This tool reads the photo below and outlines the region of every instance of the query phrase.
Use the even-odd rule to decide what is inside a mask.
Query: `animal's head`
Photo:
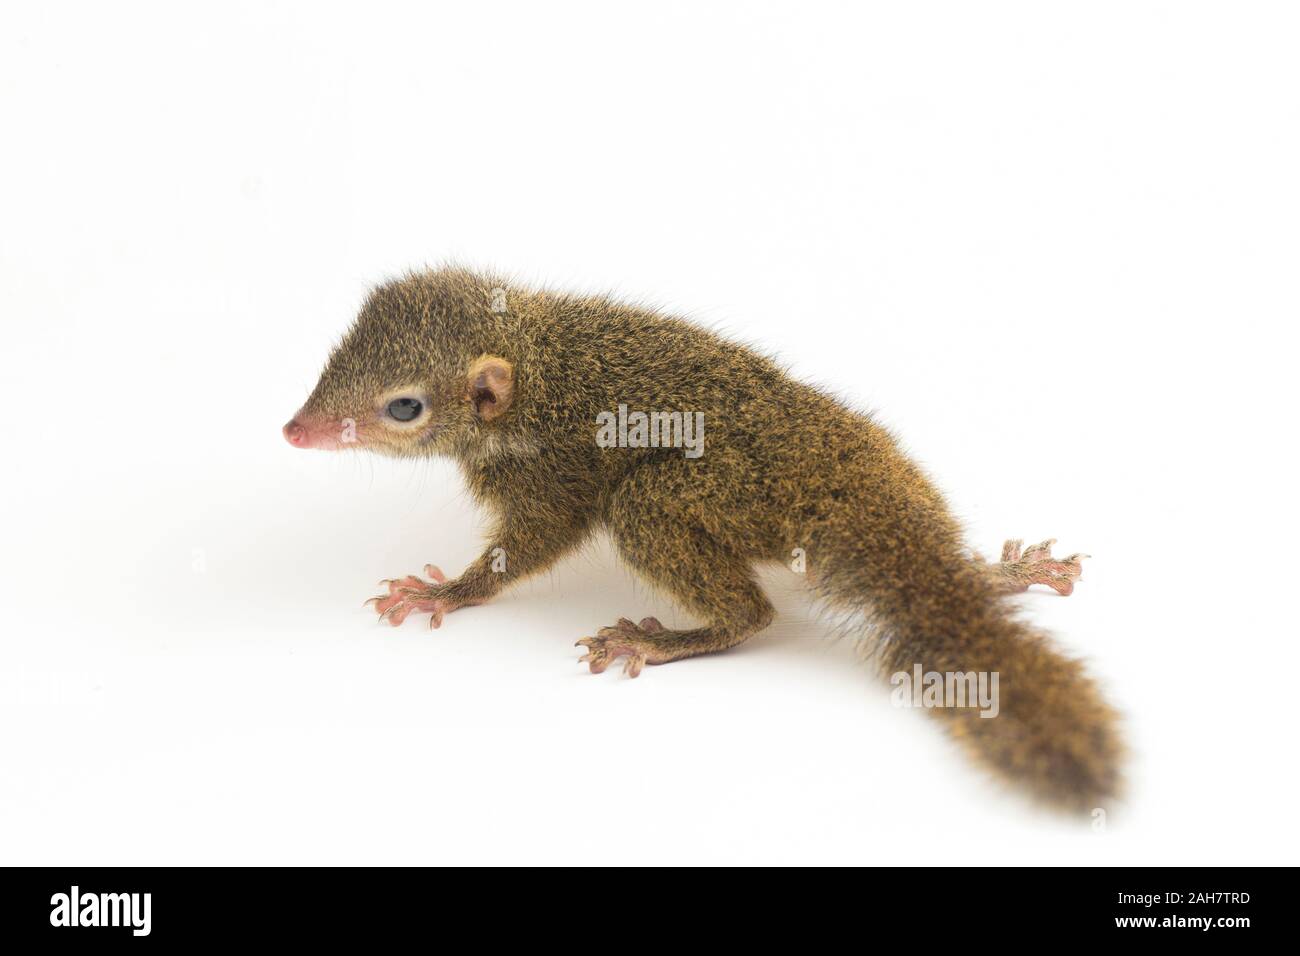
[[[393,282],[376,289],[364,304],[352,328],[335,349],[309,399],[283,428],[285,440],[296,447],[334,450],[357,448],[401,458],[448,452],[509,411],[514,395],[514,368],[509,360],[483,351],[494,323],[491,288],[481,279],[461,270],[446,269]]]

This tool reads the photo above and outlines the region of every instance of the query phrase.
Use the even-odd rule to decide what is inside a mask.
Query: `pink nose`
[[[298,447],[305,447],[307,436],[307,429],[295,419],[291,419],[283,428],[283,433],[286,440],[291,444]]]

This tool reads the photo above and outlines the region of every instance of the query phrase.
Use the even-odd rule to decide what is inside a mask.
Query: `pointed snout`
[[[328,450],[337,450],[347,447],[357,447],[356,425],[353,419],[347,418],[336,420],[330,417],[318,417],[301,410],[282,427],[283,436],[288,443],[296,448]]]
[[[308,440],[308,433],[306,427],[295,418],[284,425],[282,430],[285,438],[290,444],[296,447],[309,447]]]

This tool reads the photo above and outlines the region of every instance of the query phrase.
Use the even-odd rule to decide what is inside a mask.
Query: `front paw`
[[[431,614],[429,626],[434,629],[441,626],[443,614],[463,606],[447,596],[446,578],[439,568],[431,564],[425,566],[424,572],[433,582],[428,582],[415,575],[379,582],[388,587],[388,594],[369,599],[366,604],[373,604],[379,615],[379,620],[396,627],[412,612],[427,612]]]
[[[588,652],[580,658],[579,662],[588,662],[591,673],[596,674],[602,673],[613,661],[620,657],[625,658],[624,673],[630,677],[637,677],[646,663],[657,663],[653,636],[664,629],[659,621],[652,617],[646,617],[638,624],[622,617],[614,626],[602,628],[595,637],[583,637],[574,645],[588,647]]]

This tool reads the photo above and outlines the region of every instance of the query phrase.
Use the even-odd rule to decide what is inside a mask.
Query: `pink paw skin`
[[[1057,539],[1049,539],[1022,550],[1023,542],[1017,538],[1004,542],[1000,564],[996,566],[1009,592],[1026,591],[1031,584],[1041,584],[1049,586],[1063,596],[1070,595],[1082,572],[1082,561],[1090,556],[1086,554],[1077,553],[1061,559],[1054,558],[1050,552]]]
[[[588,651],[578,661],[588,663],[591,674],[600,674],[619,657],[624,657],[624,674],[631,678],[638,677],[646,663],[663,663],[670,659],[654,641],[652,637],[665,629],[656,618],[646,617],[637,624],[626,618],[620,618],[615,626],[602,628],[595,637],[585,637],[576,642],[575,646],[587,647]]]
[[[386,621],[393,627],[399,626],[411,612],[426,612],[430,614],[429,628],[437,628],[441,626],[443,615],[464,606],[438,595],[447,578],[438,567],[428,563],[424,568],[424,573],[432,581],[426,581],[415,575],[409,575],[400,579],[390,579],[380,582],[380,586],[387,586],[388,594],[370,598],[365,604],[373,604],[381,621]]]

